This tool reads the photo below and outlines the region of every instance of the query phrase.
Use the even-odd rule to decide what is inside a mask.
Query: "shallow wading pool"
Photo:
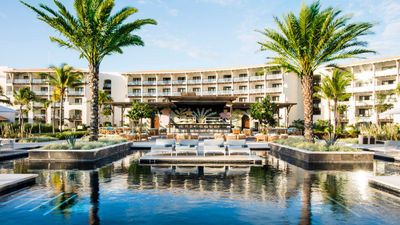
[[[398,174],[399,165],[374,160],[374,165],[371,169],[347,171],[307,171],[271,156],[267,156],[265,165],[248,166],[240,165],[139,165],[138,158],[144,153],[135,152],[98,169],[84,170],[67,170],[63,169],[51,170],[37,167],[31,168],[28,159],[0,162],[0,173],[38,173],[37,185],[0,196],[0,224],[114,224],[268,224],[396,224],[400,219],[400,200],[394,197],[369,187],[367,178],[371,175]]]

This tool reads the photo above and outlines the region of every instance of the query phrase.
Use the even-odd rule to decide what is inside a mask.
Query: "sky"
[[[101,64],[101,71],[116,72],[121,72],[147,70],[192,69],[211,68],[235,66],[258,65],[267,62],[266,57],[273,53],[261,50],[257,42],[265,40],[262,34],[255,31],[267,28],[276,28],[273,19],[273,15],[279,17],[291,11],[297,13],[302,2],[309,4],[311,0],[302,1],[292,0],[115,0],[117,10],[129,5],[139,10],[130,20],[149,18],[155,19],[159,25],[146,25],[136,32],[145,42],[145,47],[130,47],[123,49],[124,53],[107,56]],[[87,69],[87,63],[85,59],[80,59],[78,53],[72,50],[61,48],[49,40],[49,36],[60,36],[47,25],[37,19],[35,13],[21,4],[18,0],[0,0],[0,66],[6,66],[17,69],[47,68],[51,65],[66,63],[76,68]],[[372,34],[364,38],[369,44],[370,49],[377,51],[377,54],[364,55],[369,59],[400,55],[400,0],[321,0],[322,8],[331,6],[342,10],[344,14],[353,14],[352,22],[371,22],[375,24]],[[55,7],[51,0],[25,0],[30,4],[37,5],[43,3]],[[72,9],[73,0],[61,0],[68,8]],[[360,59],[351,59],[352,62]],[[343,63],[350,61],[337,61]]]

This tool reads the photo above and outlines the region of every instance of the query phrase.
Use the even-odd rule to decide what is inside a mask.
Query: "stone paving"
[[[19,187],[21,187],[35,183],[35,178],[39,175],[35,174],[0,174],[0,194],[11,190],[15,190]]]
[[[393,194],[400,197],[400,176],[377,176],[369,178],[369,185],[373,187],[382,191],[389,192],[387,193]]]

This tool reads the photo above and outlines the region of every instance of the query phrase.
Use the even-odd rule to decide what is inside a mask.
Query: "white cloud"
[[[230,5],[240,5],[246,2],[246,0],[196,0],[199,2],[209,3],[218,4],[223,6]]]

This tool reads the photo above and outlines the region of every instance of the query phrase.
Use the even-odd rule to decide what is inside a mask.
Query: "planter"
[[[132,142],[126,142],[117,144],[103,147],[90,150],[44,150],[40,149],[34,150],[28,150],[29,160],[53,161],[74,162],[94,162],[98,160],[107,158],[116,154],[120,154],[129,151],[131,146]]]
[[[297,148],[287,146],[274,143],[269,143],[270,148],[272,152],[276,155],[283,156],[304,162],[309,163],[373,163],[374,153],[372,152],[315,152]]]

